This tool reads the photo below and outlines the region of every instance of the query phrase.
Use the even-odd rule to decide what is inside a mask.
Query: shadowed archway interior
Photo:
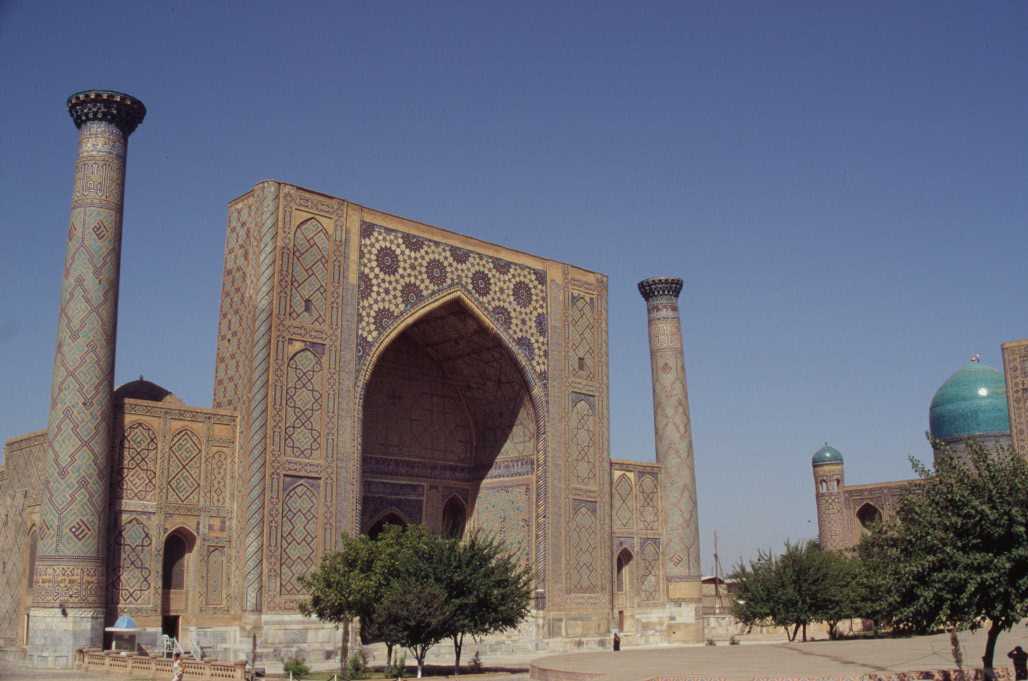
[[[429,310],[392,340],[383,350],[369,378],[364,401],[362,444],[363,497],[362,502],[362,530],[367,532],[385,509],[395,508],[411,521],[425,524],[434,531],[461,537],[466,525],[497,534],[518,550],[527,550],[529,526],[506,509],[478,503],[483,484],[493,479],[529,478],[533,476],[537,434],[536,417],[527,385],[510,350],[493,330],[489,328],[458,298]]]

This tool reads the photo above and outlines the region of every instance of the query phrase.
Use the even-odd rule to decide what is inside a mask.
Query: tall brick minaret
[[[147,110],[139,100],[118,92],[91,90],[73,94],[67,101],[68,111],[80,133],[67,239],[47,433],[46,487],[41,502],[41,531],[29,623],[29,658],[38,665],[70,666],[77,648],[101,645],[105,618],[105,540],[108,506],[109,459],[112,446],[113,384],[127,138],[142,121]]]
[[[697,499],[691,427],[680,318],[677,299],[684,284],[680,278],[656,277],[643,280],[638,286],[647,306],[653,393],[656,460],[661,466],[660,491],[664,522],[663,529],[662,566],[667,586],[668,601],[683,607],[684,625],[670,624],[670,637],[679,640],[703,640],[701,567]]]

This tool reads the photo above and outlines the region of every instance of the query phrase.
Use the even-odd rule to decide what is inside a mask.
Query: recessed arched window
[[[191,544],[188,539],[178,532],[173,532],[165,541],[162,570],[162,589],[179,590],[185,589],[187,557],[191,549]]]
[[[828,491],[828,481],[824,479],[822,479],[819,483],[819,489],[821,493],[827,493]]]
[[[626,548],[620,551],[616,559],[615,590],[618,593],[623,593],[625,590],[625,577],[626,569],[631,562],[633,558],[631,551]]]
[[[869,503],[865,503],[857,510],[857,518],[860,524],[864,529],[869,530],[880,523],[882,519],[882,515],[879,509],[873,504]]]
[[[388,526],[393,525],[403,528],[407,524],[404,519],[395,513],[388,513],[373,524],[366,534],[372,539],[376,539]]]
[[[34,570],[36,561],[38,542],[37,532],[33,529],[30,534],[29,539],[29,548],[27,568],[27,584],[29,591],[34,587]]]
[[[455,496],[450,498],[444,506],[442,522],[442,533],[446,538],[455,539],[460,539],[463,535],[466,523],[466,513],[464,505],[458,497]]]

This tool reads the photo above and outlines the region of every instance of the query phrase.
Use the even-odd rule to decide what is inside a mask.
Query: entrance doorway
[[[196,537],[189,529],[179,527],[167,536],[164,543],[161,580],[162,591],[161,606],[161,617],[162,634],[178,639],[181,635],[180,618],[190,612],[189,593],[192,580],[191,554],[195,546]]]
[[[177,639],[179,638],[179,626],[180,616],[176,615],[167,615],[162,617],[162,634]]]

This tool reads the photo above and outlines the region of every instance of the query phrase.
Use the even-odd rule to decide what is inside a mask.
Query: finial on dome
[[[976,363],[976,364],[981,362],[982,357],[980,353],[975,353],[971,355],[970,360],[971,363]]]

